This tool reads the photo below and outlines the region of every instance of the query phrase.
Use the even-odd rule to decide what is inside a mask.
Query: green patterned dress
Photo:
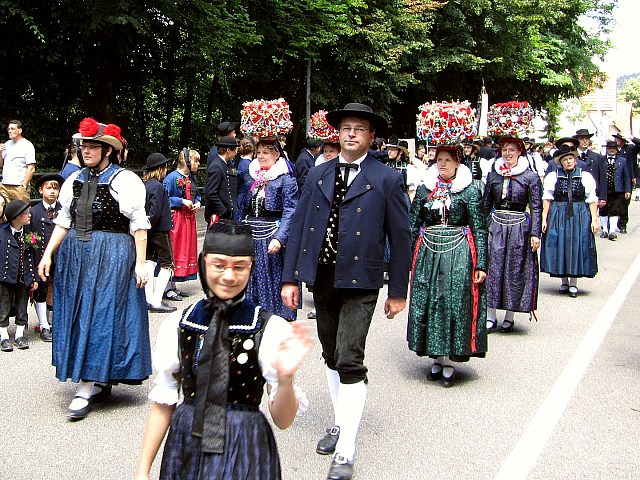
[[[434,184],[433,180],[419,187],[411,207],[410,218],[414,251],[411,285],[410,307],[407,337],[409,348],[420,356],[447,356],[453,361],[468,361],[469,357],[484,357],[487,350],[486,311],[486,297],[484,284],[474,285],[472,279],[474,268],[487,272],[487,237],[486,222],[480,206],[481,194],[477,187],[467,180],[466,167],[461,165],[450,189],[450,202],[434,205],[438,200],[430,197]],[[437,177],[437,171],[430,176]]]

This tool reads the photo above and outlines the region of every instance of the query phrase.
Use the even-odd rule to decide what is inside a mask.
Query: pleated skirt
[[[553,201],[548,214],[547,231],[543,236],[540,261],[542,271],[554,277],[584,277],[593,278],[598,272],[596,244],[595,238],[591,230],[591,216],[588,205],[583,202],[572,202],[573,215],[567,219],[568,202],[559,202]]]
[[[486,315],[486,298],[484,285],[481,285],[475,300],[472,291],[472,279],[473,267],[469,241],[459,228],[438,229],[424,231],[415,259],[411,285],[410,309],[407,336],[410,349],[421,356],[448,356],[455,361],[467,361],[471,356],[484,357],[487,350]]]
[[[70,228],[60,247],[57,258],[54,279],[54,318],[55,326],[52,349],[52,358],[58,380],[113,382],[138,383],[149,377],[152,371],[147,309],[144,290],[136,288],[134,268],[136,259],[134,241],[130,234],[98,231],[93,232],[90,241],[79,241],[74,230]]]
[[[225,440],[225,449],[223,454],[202,453],[200,438],[191,435],[195,409],[193,403],[182,403],[176,409],[172,417],[163,455],[160,476],[160,480],[246,480],[250,479],[271,480],[281,480],[281,469],[277,447],[271,427],[262,413],[256,410],[227,410]]]

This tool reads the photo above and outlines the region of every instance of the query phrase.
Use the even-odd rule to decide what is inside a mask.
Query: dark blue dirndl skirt
[[[172,417],[163,455],[160,476],[160,480],[281,480],[281,469],[277,447],[271,427],[263,414],[258,409],[227,409],[225,441],[225,452],[220,454],[202,453],[200,438],[191,435],[195,409],[194,403],[184,402],[177,407]]]
[[[597,262],[596,241],[591,229],[591,216],[588,205],[584,202],[573,202],[573,217],[566,218],[568,202],[553,201],[551,205],[548,216],[547,231],[542,237],[541,260],[541,271],[548,273],[553,277],[584,277],[593,278],[598,272]]]
[[[52,358],[58,380],[111,382],[138,383],[149,377],[152,371],[147,309],[144,289],[137,289],[134,270],[136,257],[133,237],[127,233],[93,231],[90,241],[79,241],[74,230],[70,228],[60,247],[56,260],[56,269],[54,277],[54,330],[52,352]]]

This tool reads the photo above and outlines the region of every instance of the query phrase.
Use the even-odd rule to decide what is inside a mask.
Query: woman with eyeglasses
[[[99,123],[91,118],[84,118],[73,138],[79,142],[84,168],[72,173],[62,186],[59,197],[61,208],[55,220],[56,225],[38,267],[39,276],[45,281],[51,274],[52,258],[56,251],[54,291],[54,325],[52,361],[56,368],[56,377],[61,381],[70,380],[79,384],[67,410],[67,419],[80,420],[86,417],[96,403],[110,397],[112,385],[120,383],[139,384],[151,374],[151,358],[147,306],[143,289],[149,280],[145,264],[147,235],[150,225],[145,208],[146,191],[143,183],[136,174],[121,167],[117,152],[125,148],[118,125]]]
[[[256,145],[256,157],[249,165],[248,171],[244,173],[243,183],[245,190],[242,194],[243,202],[239,206],[245,222],[252,226],[255,243],[255,265],[247,289],[248,298],[272,312],[290,321],[296,320],[297,311],[284,307],[280,293],[282,273],[284,264],[284,249],[287,243],[291,221],[296,208],[298,197],[298,189],[296,180],[289,168],[280,143],[273,137],[259,138]]]
[[[488,174],[483,200],[483,212],[488,215],[489,229],[488,243],[489,247],[489,264],[487,278],[487,329],[489,333],[497,330],[497,309],[506,310],[499,332],[508,333],[513,330],[515,313],[520,312],[533,314],[537,304],[539,273],[537,250],[540,246],[542,202],[541,197],[541,182],[537,172],[531,171],[526,155],[526,150],[523,141],[516,137],[503,137],[499,143],[499,157],[494,164],[493,170]]]
[[[597,258],[594,234],[599,230],[597,207],[596,184],[590,173],[576,166],[577,154],[575,148],[562,144],[553,155],[559,166],[545,177],[543,191],[541,270],[561,279],[560,293],[567,294],[574,299],[578,294],[577,279],[582,277],[593,278],[597,272]]]

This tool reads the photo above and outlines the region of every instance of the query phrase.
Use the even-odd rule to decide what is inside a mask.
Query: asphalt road
[[[599,273],[595,279],[580,280],[577,300],[557,294],[558,281],[541,274],[538,322],[530,322],[525,314],[516,315],[516,328],[511,335],[492,334],[487,359],[476,359],[460,366],[456,387],[447,390],[426,380],[428,362],[409,351],[406,345],[406,311],[394,320],[387,320],[381,311],[386,292],[382,291],[367,345],[367,364],[370,371],[368,399],[357,445],[356,479],[497,479],[626,479],[640,478],[640,325],[638,319],[640,292],[638,285],[640,226],[640,203],[632,202],[629,235],[621,235],[617,242],[598,239]],[[85,420],[71,424],[64,415],[75,386],[57,381],[50,363],[50,344],[43,343],[30,331],[31,349],[0,354],[0,446],[0,479],[127,479],[133,477],[148,407],[146,396],[151,385],[114,387],[112,400],[97,407]],[[297,379],[311,401],[310,410],[288,430],[276,432],[286,480],[324,479],[331,459],[315,454],[315,442],[333,420],[317,341]],[[149,319],[153,339],[163,316],[154,313]],[[200,293],[196,281],[183,286],[196,301]],[[306,289],[300,318],[305,318],[312,301]],[[30,326],[36,325],[35,312],[30,308]]]

